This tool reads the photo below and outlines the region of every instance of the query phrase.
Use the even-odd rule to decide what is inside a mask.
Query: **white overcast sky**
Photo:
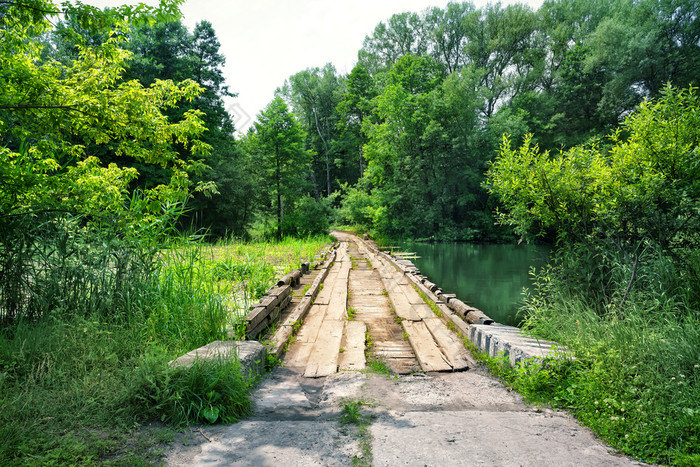
[[[243,131],[250,125],[257,115],[274,96],[274,91],[291,75],[310,67],[321,67],[329,62],[333,63],[339,73],[349,73],[355,65],[358,52],[366,35],[371,34],[377,24],[388,19],[393,14],[408,11],[420,12],[431,6],[446,7],[448,0],[187,0],[181,8],[184,23],[191,31],[198,22],[205,20],[211,21],[221,45],[220,51],[227,57],[224,72],[228,87],[239,96],[227,102],[238,130]],[[82,0],[88,4],[102,7],[138,2],[138,0]],[[536,10],[544,0],[502,0],[501,4],[524,3]],[[487,0],[473,0],[476,7],[487,5]],[[141,1],[153,5],[159,2],[152,0]]]

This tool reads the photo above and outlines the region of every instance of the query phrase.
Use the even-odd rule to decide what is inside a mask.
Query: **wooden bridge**
[[[307,377],[327,376],[341,370],[361,370],[365,368],[367,357],[382,361],[396,374],[405,374],[421,370],[426,372],[466,370],[473,360],[456,334],[438,317],[403,273],[381,255],[370,250],[355,236],[338,233],[340,244],[335,261],[299,330],[289,347],[284,359],[285,366]]]

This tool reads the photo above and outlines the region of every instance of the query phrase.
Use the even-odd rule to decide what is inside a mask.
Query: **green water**
[[[549,254],[549,248],[531,245],[480,245],[459,243],[445,244],[405,243],[401,246],[404,251],[415,252],[419,257],[413,261],[423,274],[442,288],[445,293],[454,293],[467,304],[477,307],[496,321],[503,324],[516,326],[520,323],[517,315],[518,305],[523,297],[523,290],[532,286],[529,270],[533,266],[537,268],[545,265]]]

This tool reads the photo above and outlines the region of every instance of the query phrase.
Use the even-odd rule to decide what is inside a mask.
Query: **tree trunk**
[[[282,201],[281,184],[281,163],[279,153],[279,149],[277,146],[276,151],[276,174],[277,196],[277,237],[281,239],[281,234],[283,211]]]
[[[326,164],[326,171],[327,193],[327,197],[331,194],[330,171],[330,165],[328,145],[321,131],[318,119],[316,108],[314,106],[313,110],[315,121],[317,131],[323,143],[324,147],[324,152]]]
[[[359,165],[360,171],[359,178],[363,178],[362,177],[364,173],[364,162],[363,151],[363,147],[361,144],[359,147]]]
[[[314,170],[313,169],[313,164],[311,164],[310,166],[309,164],[310,176],[311,180],[313,184],[314,193],[316,202],[320,202],[320,198],[318,186]]]

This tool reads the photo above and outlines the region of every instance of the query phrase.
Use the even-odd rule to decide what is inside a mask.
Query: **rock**
[[[181,356],[169,363],[174,367],[189,367],[197,360],[213,360],[218,358],[239,360],[244,374],[251,373],[255,375],[263,374],[266,351],[265,347],[257,341],[215,341]]]

